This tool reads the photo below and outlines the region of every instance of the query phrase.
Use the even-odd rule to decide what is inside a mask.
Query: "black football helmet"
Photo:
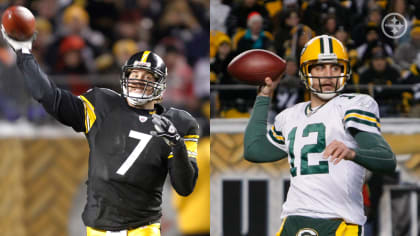
[[[121,93],[123,97],[127,98],[130,103],[136,105],[142,105],[150,101],[155,100],[161,98],[166,88],[166,83],[167,69],[166,65],[161,57],[154,53],[150,51],[141,51],[131,56],[126,63],[122,66],[122,74],[120,82],[121,86]],[[129,75],[133,69],[143,69],[151,73],[156,78],[155,82],[148,81],[144,80],[134,79],[129,79]],[[135,93],[130,94],[129,87],[137,84],[141,84],[145,86],[142,93]],[[152,88],[152,94],[146,94],[146,91],[150,88]]]

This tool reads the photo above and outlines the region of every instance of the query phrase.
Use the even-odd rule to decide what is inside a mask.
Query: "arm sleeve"
[[[244,140],[244,158],[249,161],[254,162],[271,162],[279,160],[287,156],[287,152],[280,149],[268,140],[267,135],[267,117],[270,98],[262,96],[257,96],[255,104],[250,119],[245,131]],[[276,135],[271,129],[268,135]],[[284,144],[284,137],[283,142]]]
[[[20,50],[17,53],[17,64],[23,75],[25,87],[27,88],[34,99],[41,103],[47,112],[63,124],[73,127],[74,130],[80,132],[85,130],[84,123],[84,107],[82,101],[77,97],[73,95],[68,91],[58,88],[53,82],[49,80],[47,76],[41,69],[32,54],[23,54]]]
[[[188,132],[183,137],[181,141],[172,148],[172,153],[169,157],[169,172],[172,185],[177,193],[182,196],[186,196],[192,193],[194,189],[198,176],[198,168],[196,159],[197,157],[197,146],[199,137],[198,134],[198,125],[195,119],[190,119],[185,121],[189,123],[190,128]]]
[[[183,196],[188,196],[193,191],[198,175],[198,169],[197,165],[196,160],[188,157],[187,150],[184,142],[180,142],[172,148],[173,157],[169,159],[169,172],[172,185],[177,193]]]
[[[359,132],[352,130],[352,132],[358,145],[358,148],[354,150],[356,154],[354,161],[369,170],[373,172],[386,173],[391,173],[395,171],[396,165],[396,160],[395,155],[386,141],[382,136],[377,134],[366,132]]]

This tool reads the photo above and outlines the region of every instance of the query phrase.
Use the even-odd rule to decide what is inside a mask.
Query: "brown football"
[[[35,18],[31,11],[25,7],[21,6],[11,6],[5,10],[2,16],[2,24],[8,36],[18,41],[25,41],[29,39],[34,35],[35,31]]]
[[[273,81],[277,79],[284,72],[286,65],[285,60],[278,56],[274,53],[270,51],[259,49],[252,49],[244,52],[235,57],[228,65],[228,72],[234,77],[239,80],[249,84],[259,85],[264,84],[265,77],[270,77]]]

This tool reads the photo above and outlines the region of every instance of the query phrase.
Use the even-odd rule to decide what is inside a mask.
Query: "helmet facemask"
[[[351,74],[349,62],[346,60],[336,59],[331,60],[319,60],[309,61],[302,64],[299,72],[301,79],[305,85],[311,92],[315,94],[319,97],[324,100],[328,100],[336,96],[339,92],[343,90],[345,86],[348,79],[350,78]],[[341,69],[341,73],[337,76],[315,76],[311,74],[311,69],[315,66],[321,64],[326,64],[328,63],[338,65]],[[336,80],[334,84],[335,84],[335,88],[331,91],[325,91],[321,82],[321,79],[332,79]],[[313,87],[315,83],[314,84],[314,80],[318,80],[319,89]]]
[[[124,66],[123,69],[121,81],[122,96],[126,98],[133,105],[140,106],[145,104],[151,101],[161,99],[166,88],[166,76],[158,71],[153,71],[148,68],[143,67],[139,66]],[[155,77],[155,82],[142,79],[134,78],[129,78],[130,74],[134,69],[142,69],[150,73]],[[137,88],[140,91],[138,92],[131,91]]]

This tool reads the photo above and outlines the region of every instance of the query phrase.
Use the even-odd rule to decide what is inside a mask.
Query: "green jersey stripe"
[[[376,125],[378,124],[369,121],[360,119],[355,117],[351,117],[349,118],[344,122],[346,123],[350,121],[352,121],[366,125],[370,126],[375,127],[380,131],[380,128]]]
[[[329,36],[328,40],[330,53],[332,54],[333,52],[333,47],[332,40]]]
[[[274,128],[274,127],[271,129],[274,133],[275,134],[279,136],[283,136],[281,131],[276,131]]]
[[[269,134],[270,138],[275,142],[281,145],[284,145],[285,144],[284,141],[282,141],[278,139],[274,136],[272,131],[270,129]]]

